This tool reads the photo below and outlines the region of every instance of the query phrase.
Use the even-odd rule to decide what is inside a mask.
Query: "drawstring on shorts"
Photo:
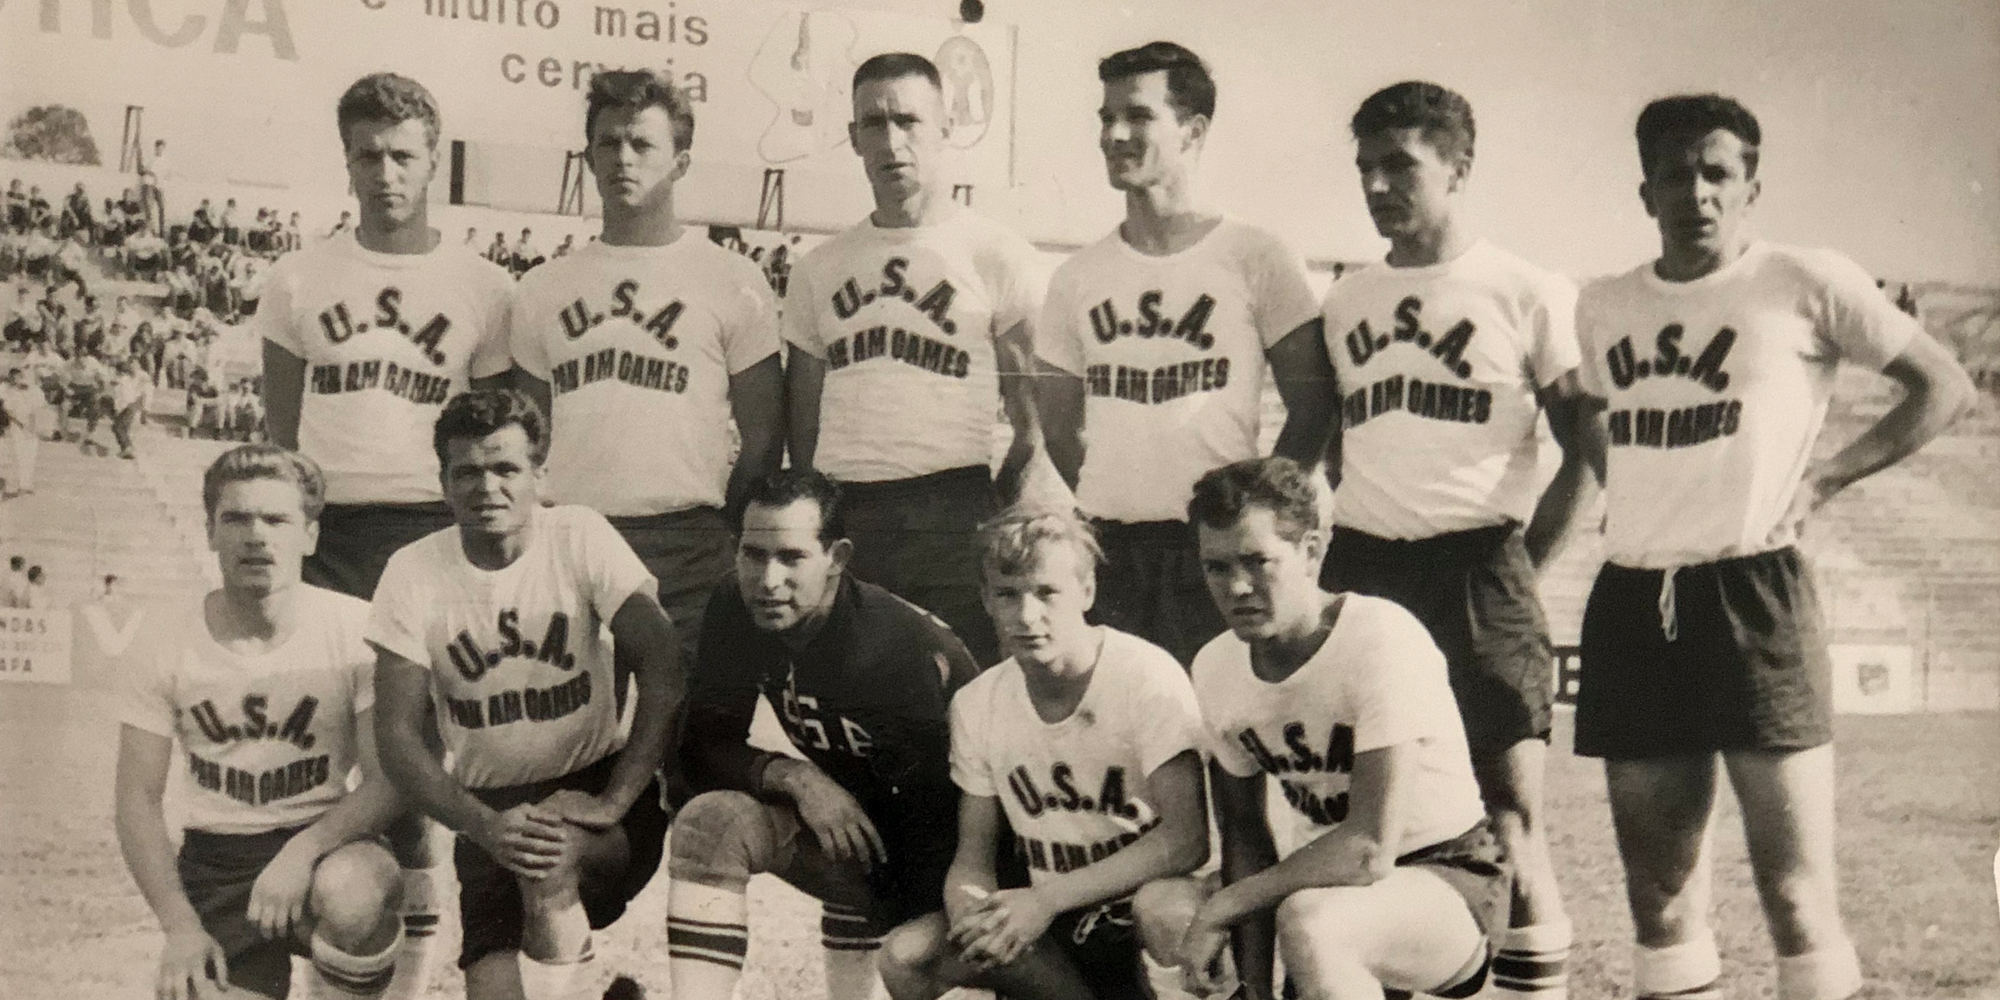
[[[1679,567],[1670,567],[1662,571],[1662,578],[1658,601],[1662,633],[1668,642],[1676,641],[1678,633],[1676,575]]]

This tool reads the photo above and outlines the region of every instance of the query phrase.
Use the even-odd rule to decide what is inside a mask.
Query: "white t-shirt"
[[[520,282],[513,304],[510,336],[515,363],[550,386],[553,415],[548,467],[549,495],[558,502],[584,504],[610,516],[652,514],[723,503],[731,451],[729,379],[778,352],[775,299],[757,266],[690,231],[666,247],[612,246],[601,241],[530,271]]]
[[[454,774],[465,787],[474,789],[510,786],[562,776],[596,762],[623,745],[616,705],[610,621],[629,596],[658,584],[604,516],[578,505],[535,509],[528,546],[512,564],[496,572],[477,568],[465,558],[458,527],[444,528],[397,551],[387,563],[375,596],[366,640],[431,671],[431,689],[446,748],[455,755]]]
[[[1585,359],[1578,372],[1585,391],[1609,401],[1606,556],[1621,565],[1652,569],[1695,564],[1778,549],[1796,542],[1792,525],[1781,523],[1799,488],[1827,409],[1837,365],[1843,359],[1879,371],[1902,352],[1921,327],[1892,303],[1862,268],[1835,251],[1755,243],[1735,262],[1696,281],[1677,283],[1660,280],[1650,264],[1588,284],[1580,296],[1577,325]]]
[[[1452,260],[1421,267],[1373,266],[1333,284],[1323,306],[1326,350],[1337,375],[1342,423],[1340,484],[1334,495],[1334,523],[1384,538],[1415,539],[1530,518],[1536,501],[1539,407],[1535,393],[1578,366],[1579,357],[1574,328],[1576,289],[1567,281],[1481,239]]]
[[[1287,853],[1334,829],[1348,812],[1347,793],[1355,753],[1414,743],[1415,753],[1398,856],[1463,834],[1484,815],[1457,705],[1448,683],[1445,660],[1420,622],[1400,605],[1385,599],[1349,593],[1327,640],[1306,664],[1278,684],[1263,681],[1252,670],[1249,647],[1232,632],[1224,632],[1199,651],[1190,669],[1215,760],[1232,775],[1246,778],[1261,771],[1276,778],[1292,810],[1292,829],[1273,832]]]
[[[1012,657],[978,675],[955,696],[951,705],[951,777],[966,794],[998,798],[1016,835],[1033,883],[1079,868],[1114,854],[1160,822],[1157,806],[1148,800],[1147,778],[1170,758],[1201,747],[1201,718],[1185,673],[1171,654],[1136,636],[1098,625],[1104,646],[1081,701],[1068,717],[1053,724],[1042,721],[1030,699],[1022,669]]]
[[[280,646],[260,655],[240,655],[222,647],[209,633],[200,597],[157,619],[164,631],[148,639],[149,650],[123,678],[118,721],[179,742],[187,778],[186,827],[229,834],[255,833],[311,823],[346,795],[346,778],[358,762],[356,715],[373,707],[374,654],[364,640],[369,604],[351,596],[300,584],[295,628]]]
[[[1302,258],[1268,231],[1226,219],[1193,246],[1168,256],[1150,256],[1133,249],[1116,230],[1060,265],[1051,281],[1043,321],[1036,330],[1036,351],[1044,361],[1086,381],[1085,432],[1089,441],[1077,488],[1078,505],[1092,516],[1127,522],[1183,520],[1194,482],[1210,469],[1256,456],[1265,351],[1317,313]]]
[[[298,431],[300,451],[320,463],[326,475],[327,501],[339,503],[410,503],[442,500],[438,464],[432,445],[432,428],[447,398],[468,391],[470,379],[504,374],[510,366],[506,326],[512,282],[506,273],[446,242],[426,254],[382,254],[363,248],[350,232],[281,258],[269,271],[251,324],[261,337],[307,361]]]
[[[995,337],[1037,316],[1045,284],[1038,254],[1024,238],[970,210],[955,206],[942,220],[920,227],[882,228],[867,219],[806,253],[790,272],[783,315],[784,340],[827,364],[814,466],[835,479],[862,482],[889,481],[989,463],[999,403]]]

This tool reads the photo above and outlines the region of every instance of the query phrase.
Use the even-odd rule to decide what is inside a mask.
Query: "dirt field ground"
[[[1995,907],[1992,858],[2000,842],[2000,715],[1968,714],[1841,719],[1839,727],[1842,902],[1870,977],[1869,1000],[2000,997],[2000,913]],[[158,930],[119,859],[112,828],[110,794],[116,735],[107,698],[99,692],[22,685],[0,691],[0,892],[0,998],[7,1000],[86,1000],[149,997]],[[1567,717],[1560,720],[1550,771],[1553,847],[1577,930],[1572,995],[1580,999],[1629,997],[1629,927],[1598,766],[1568,755]],[[753,885],[753,939],[743,1000],[806,1000],[823,994],[815,907],[783,884]],[[1754,902],[1735,803],[1725,795],[1717,828],[1717,922],[1731,998],[1773,997],[1769,944]],[[656,1000],[667,994],[661,878],[602,942],[601,956],[646,983]],[[460,996],[455,974],[435,983],[435,997]]]

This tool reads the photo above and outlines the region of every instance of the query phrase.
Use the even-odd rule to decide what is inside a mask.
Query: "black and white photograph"
[[[1996,1000],[2000,983],[2000,6],[1984,1],[1571,0],[0,0],[0,882],[0,999],[27,1000]]]

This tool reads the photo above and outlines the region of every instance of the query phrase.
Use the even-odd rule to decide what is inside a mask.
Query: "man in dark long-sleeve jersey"
[[[955,847],[957,792],[949,777],[948,700],[977,669],[963,645],[940,620],[882,589],[846,575],[853,544],[845,538],[837,486],[818,472],[791,470],[766,478],[749,493],[736,560],[736,581],[717,590],[707,606],[680,761],[695,796],[677,815],[670,843],[669,945],[675,997],[729,996],[741,972],[748,936],[744,891],[751,874],[771,873],[824,902],[830,1000],[860,995],[873,984],[866,965],[840,957],[874,949],[883,930],[942,906],[942,887]],[[770,701],[787,735],[805,759],[760,751],[745,742],[759,695]]]

